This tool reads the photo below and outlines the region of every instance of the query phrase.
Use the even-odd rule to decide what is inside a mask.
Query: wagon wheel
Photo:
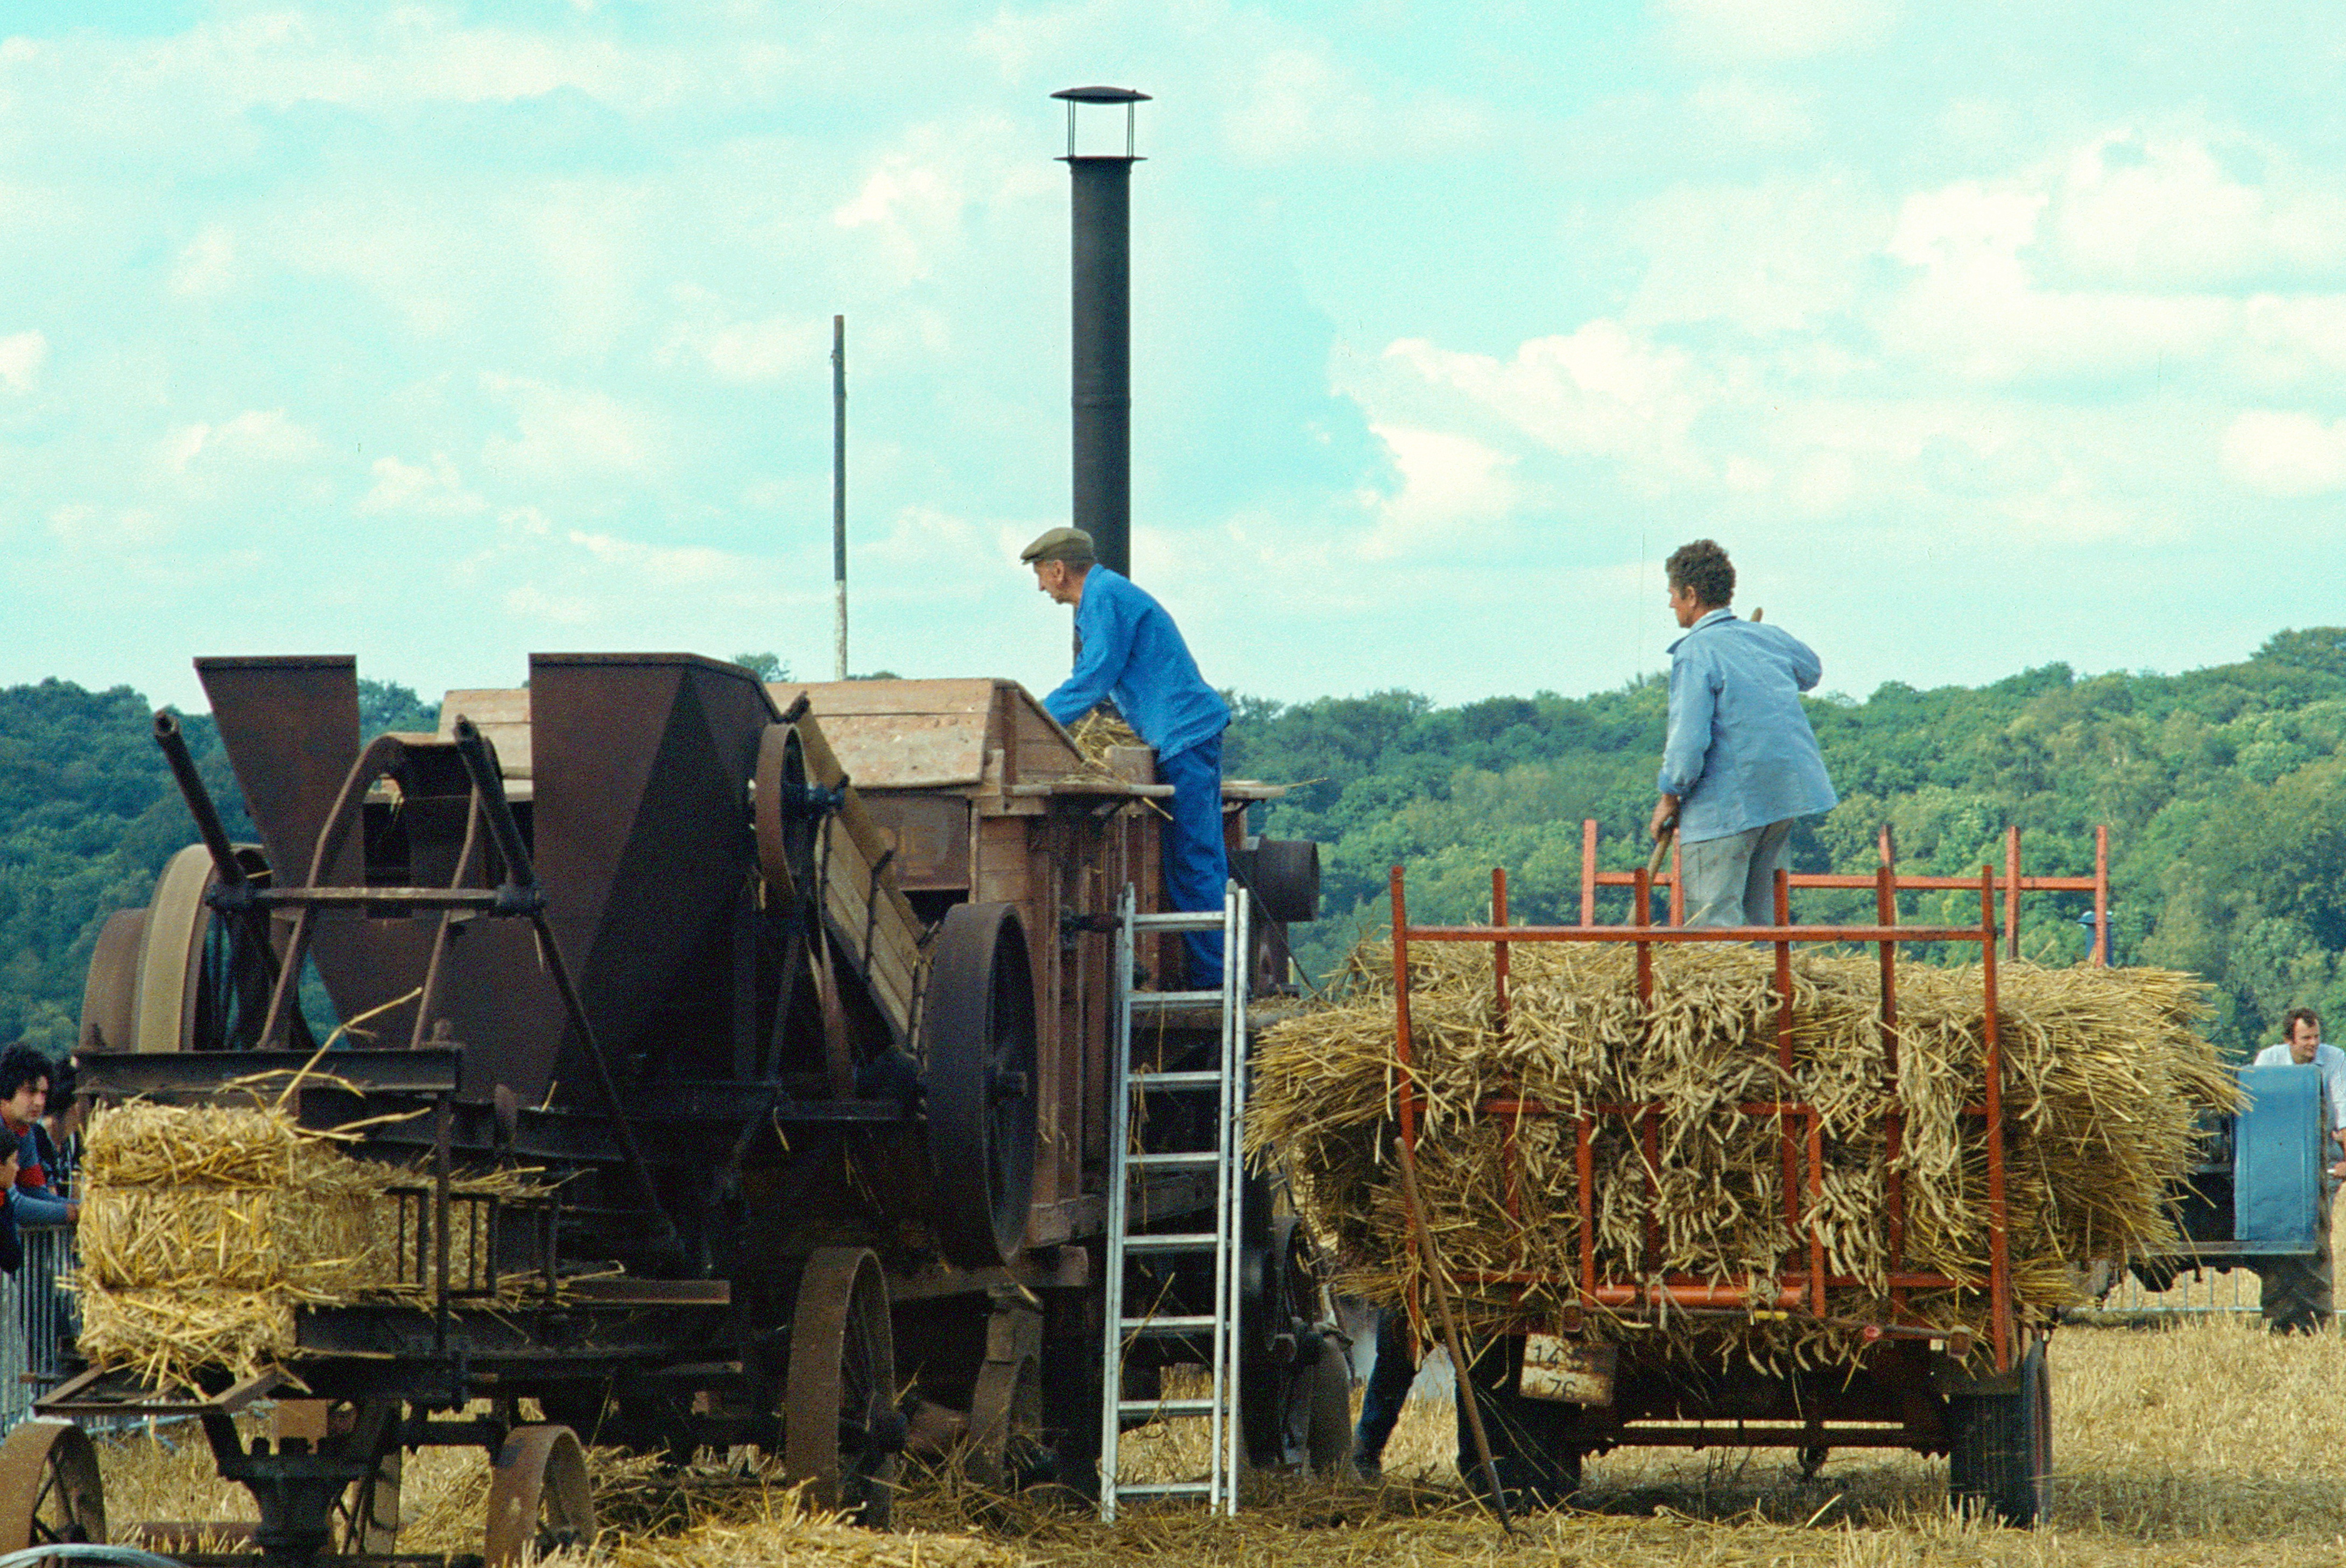
[[[2019,1363],[2011,1390],[1953,1396],[1949,1400],[1951,1499],[1958,1508],[1974,1502],[2007,1524],[2024,1528],[2036,1523],[2050,1502],[2051,1445],[2050,1382],[2043,1340],[2030,1344]]]
[[[965,1470],[972,1481],[993,1491],[1012,1492],[1049,1474],[1052,1461],[1041,1440],[1044,1422],[1040,1358],[1029,1351],[1005,1361],[988,1361],[980,1371],[973,1394]]]
[[[395,1446],[377,1460],[372,1475],[352,1484],[333,1505],[334,1536],[344,1554],[389,1556],[393,1553],[399,1527],[404,1451]]]
[[[592,1542],[596,1533],[592,1496],[583,1448],[569,1427],[533,1424],[513,1430],[494,1461],[489,1490],[484,1559],[487,1568],[519,1568],[528,1557]]]
[[[80,1040],[87,1046],[144,1052],[250,1048],[265,1018],[275,966],[267,945],[267,920],[258,915],[223,916],[209,906],[206,897],[218,881],[217,870],[204,846],[182,848],[167,863],[146,910],[116,912],[105,925],[86,981]],[[259,850],[246,845],[236,851],[246,874],[266,883],[268,864]],[[298,1013],[293,1022],[297,1049],[309,1038]]]
[[[85,1432],[68,1422],[36,1419],[18,1425],[0,1446],[0,1553],[64,1543],[103,1543],[107,1538],[102,1484],[94,1450]]]
[[[1015,1259],[1023,1249],[1035,1183],[1036,1029],[1032,975],[1024,930],[1012,905],[964,903],[948,911],[938,935],[922,1008],[927,1108],[927,1145],[937,1204],[932,1219],[946,1258],[964,1268],[994,1268]]]
[[[814,852],[818,817],[807,805],[808,780],[803,743],[794,725],[773,724],[762,731],[755,771],[755,830],[761,874],[787,903],[814,897]]]
[[[883,1279],[875,1255],[862,1248],[824,1247],[809,1256],[791,1322],[782,1411],[785,1471],[794,1480],[807,1482],[807,1499],[819,1507],[839,1510],[867,1527],[886,1528],[891,1516],[897,1457],[905,1443],[906,1422],[896,1408],[892,1339]]]

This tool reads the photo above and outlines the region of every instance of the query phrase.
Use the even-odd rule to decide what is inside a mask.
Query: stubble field
[[[2281,1568],[2346,1562],[2346,1338],[2273,1338],[2251,1318],[2213,1317],[2159,1329],[2064,1328],[2052,1341],[2057,1488],[2048,1524],[2028,1532],[1985,1525],[1948,1512],[1943,1463],[1904,1455],[1840,1453],[1805,1481],[1780,1451],[1674,1454],[1622,1451],[1593,1462],[1577,1507],[1526,1518],[1510,1538],[1464,1496],[1453,1461],[1453,1419],[1446,1400],[1413,1400],[1387,1454],[1386,1482],[1377,1487],[1256,1478],[1239,1520],[1210,1520],[1188,1508],[1140,1512],[1110,1528],[1078,1511],[978,1495],[951,1474],[914,1478],[897,1507],[898,1533],[881,1537],[801,1518],[785,1490],[710,1472],[682,1490],[645,1461],[598,1463],[606,1532],[598,1553],[622,1568],[714,1568],[718,1563],[865,1563],[876,1568],[1130,1568],[1137,1563],[1281,1568],[1415,1568],[1419,1564],[1529,1565],[1623,1561],[1694,1568],[1808,1564],[1858,1568],[1912,1563],[2234,1565]],[[111,1519],[238,1517],[250,1506],[211,1477],[203,1446],[191,1431],[181,1441],[137,1436],[101,1443]],[[475,1452],[436,1451],[412,1462],[403,1508],[402,1552],[477,1552],[484,1464]],[[1143,1436],[1135,1447],[1168,1476],[1196,1462],[1189,1441]]]

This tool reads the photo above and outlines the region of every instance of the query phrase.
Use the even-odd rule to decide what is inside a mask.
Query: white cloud
[[[172,428],[163,440],[161,450],[165,463],[173,473],[185,474],[200,458],[207,463],[294,463],[314,456],[321,448],[316,434],[288,418],[283,410],[247,410],[219,424],[199,422]]]
[[[1390,454],[1402,482],[1400,490],[1390,497],[1370,498],[1379,519],[1362,547],[1368,560],[1384,560],[1416,555],[1451,545],[1485,540],[1518,502],[1519,489],[1510,473],[1514,460],[1469,435],[1381,423],[1371,427]]]
[[[1929,361],[1960,376],[1984,382],[2125,375],[2147,370],[2167,358],[2198,360],[2222,346],[2235,314],[2230,301],[2210,295],[2174,295],[2127,290],[2048,290],[2040,286],[2030,257],[2053,194],[2040,184],[2016,179],[1988,181],[1967,179],[1907,198],[1885,251],[1921,272],[1911,287],[1889,303],[1879,323],[1884,347]]]
[[[36,386],[49,352],[46,337],[39,330],[30,330],[0,338],[0,389],[20,395],[30,392]]]
[[[2346,262],[2346,197],[2334,190],[2300,188],[2260,151],[2238,141],[2219,147],[2198,136],[2120,130],[2096,138],[2066,159],[2053,185],[2049,241],[2057,259],[2080,278],[2149,289],[2197,289],[2338,271]],[[2243,180],[2235,169],[2263,166],[2264,181]]]
[[[1478,103],[1445,93],[1374,87],[1333,55],[1320,38],[1297,39],[1256,49],[1217,51],[1239,66],[1216,86],[1217,125],[1224,147],[1243,164],[1273,165],[1305,158],[1436,158],[1453,156],[1485,139],[1492,132],[1491,117]]]
[[[1652,482],[1698,475],[1703,466],[1688,436],[1706,401],[1689,353],[1639,335],[1616,321],[1599,318],[1571,332],[1529,340],[1509,360],[1443,351],[1420,339],[1395,341],[1383,357],[1427,383],[1450,389],[1557,453],[1618,458],[1631,473]]]
[[[2242,484],[2280,497],[2302,497],[2346,488],[2346,420],[2325,422],[2312,414],[2291,411],[2249,410],[2239,413],[2226,430],[2221,448],[2224,471]]]
[[[1879,42],[1895,20],[1896,8],[1891,0],[1663,0],[1660,8],[1678,46],[1700,56],[1781,61]]]
[[[660,444],[653,419],[600,391],[556,386],[529,379],[493,374],[483,377],[483,385],[513,403],[516,434],[492,433],[484,443],[483,463],[494,471],[544,481],[641,472],[658,465]]]
[[[444,454],[434,454],[430,463],[408,463],[394,456],[379,459],[371,466],[376,482],[356,504],[355,510],[362,514],[414,512],[433,515],[468,515],[485,510],[487,502],[464,486],[452,462]]]
[[[173,293],[191,296],[222,293],[232,278],[236,252],[233,239],[224,225],[209,223],[181,249],[170,275],[168,287]]]
[[[703,361],[719,379],[739,384],[771,382],[788,373],[821,363],[829,354],[830,323],[818,319],[776,316],[752,321],[737,321],[696,331],[679,331],[678,338]]]

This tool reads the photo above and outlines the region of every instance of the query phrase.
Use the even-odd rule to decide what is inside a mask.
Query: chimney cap
[[[1052,94],[1051,97],[1075,103],[1101,104],[1129,104],[1151,100],[1150,95],[1128,88],[1107,86],[1089,86],[1062,89]]]

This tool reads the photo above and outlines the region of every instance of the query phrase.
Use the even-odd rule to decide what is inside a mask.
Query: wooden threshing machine
[[[1094,1486],[1100,1438],[1111,943],[1126,884],[1157,905],[1156,830],[1145,751],[1118,771],[1091,767],[1020,687],[989,680],[766,687],[740,667],[682,654],[536,656],[525,689],[450,693],[437,734],[362,737],[351,657],[205,658],[198,667],[261,844],[231,844],[168,714],[156,724],[205,840],[171,860],[148,908],[113,916],[92,963],[83,1033],[84,1081],[101,1095],[199,1100],[256,1071],[298,1072],[319,1047],[301,1003],[305,974],[368,1038],[337,1043],[296,1094],[302,1123],[324,1129],[378,1117],[356,1152],[413,1176],[411,1269],[423,1305],[352,1305],[301,1313],[295,1358],[257,1378],[161,1389],[95,1369],[52,1392],[46,1414],[191,1413],[259,1506],[250,1545],[273,1564],[391,1553],[402,1453],[419,1445],[479,1445],[494,1457],[485,1555],[497,1563],[590,1528],[580,1440],[668,1452],[748,1444],[779,1454],[820,1500],[884,1522],[898,1456],[909,1443],[959,1444],[980,1473]],[[1256,1403],[1278,1413],[1307,1382],[1293,1365],[1318,1314],[1302,1258],[1258,1190],[1249,1208]],[[1229,790],[1235,862],[1258,877],[1260,946],[1283,979],[1280,921],[1311,916],[1317,868],[1309,848],[1243,841],[1243,785]],[[38,1422],[5,1462],[40,1478],[38,1534],[103,1532],[77,1432]],[[1147,1212],[1169,1227],[1210,1199],[1179,1169],[1147,1179]],[[465,1197],[462,1175],[501,1166],[545,1173],[538,1196]],[[1249,1445],[1258,1463],[1292,1459],[1294,1422],[1271,1421]],[[240,1408],[291,1393],[272,1439],[242,1433]]]

